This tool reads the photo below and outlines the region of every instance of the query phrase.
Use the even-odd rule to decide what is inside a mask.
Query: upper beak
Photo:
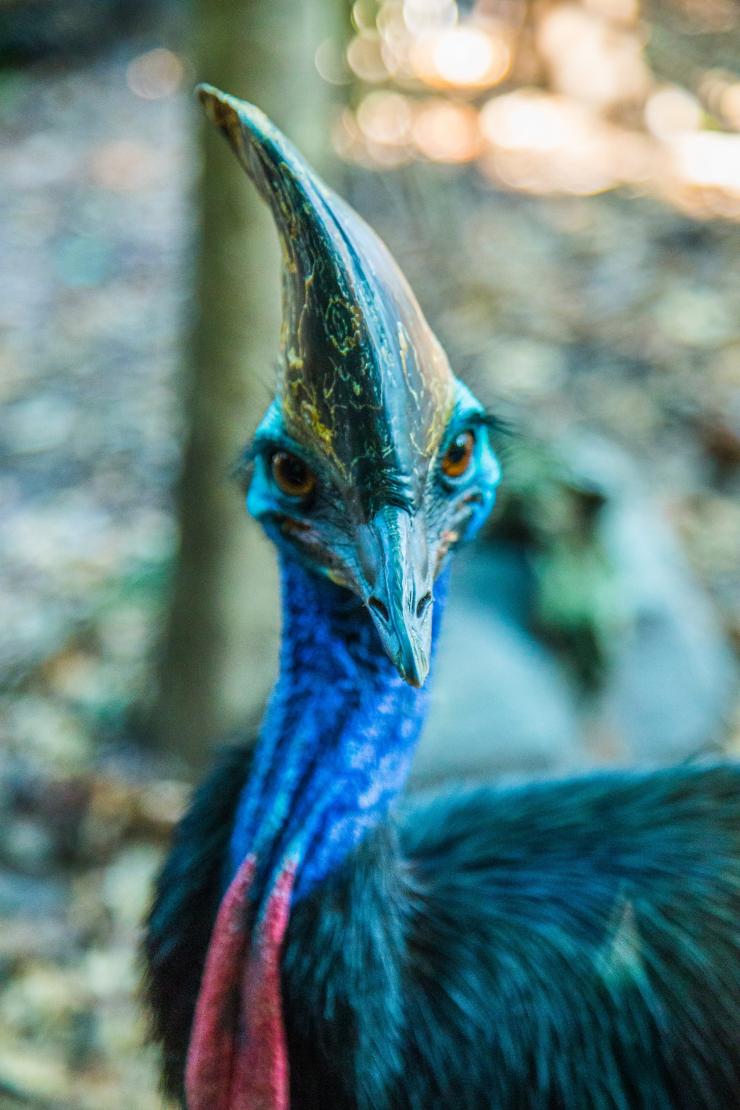
[[[358,553],[365,580],[364,601],[372,617],[385,651],[405,681],[416,687],[423,685],[429,671],[432,637],[433,586],[424,519],[421,514],[411,515],[405,510],[387,505],[368,522],[360,527],[358,539]]]

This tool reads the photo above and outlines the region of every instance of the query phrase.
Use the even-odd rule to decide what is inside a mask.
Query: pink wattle
[[[295,863],[290,861],[285,865],[268,897],[266,908],[254,935],[250,936],[249,892],[255,871],[255,859],[251,856],[244,860],[222,900],[209,946],[193,1024],[186,1073],[187,1110],[289,1110],[289,1072],[280,987],[280,953],[288,921],[291,895],[295,874]]]

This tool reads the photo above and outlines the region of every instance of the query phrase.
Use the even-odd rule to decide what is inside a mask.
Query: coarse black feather
[[[467,789],[439,798],[412,798],[394,819],[370,834],[339,871],[293,907],[283,955],[283,990],[293,1110],[731,1110],[740,1104],[740,951],[740,767],[724,764],[687,766],[652,772],[607,772],[553,782]],[[245,753],[231,752],[200,791],[183,823],[159,883],[148,939],[149,995],[166,1055],[168,1088],[178,1094],[200,973],[215,911],[231,817],[248,763]]]
[[[152,1023],[152,1033],[163,1049],[162,1066],[164,1088],[173,1097],[183,1099],[184,1071],[191,1026],[206,952],[222,891],[222,868],[229,839],[234,811],[250,765],[249,749],[235,746],[223,749],[210,773],[196,790],[186,814],[177,827],[169,854],[156,882],[152,908],[147,921],[144,946],[145,974],[145,992]]]

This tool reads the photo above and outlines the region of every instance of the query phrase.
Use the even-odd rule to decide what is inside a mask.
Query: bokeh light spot
[[[420,153],[431,160],[445,162],[464,162],[475,158],[481,150],[481,140],[477,111],[469,105],[436,98],[425,101],[418,107],[412,130],[414,142]]]
[[[508,69],[509,61],[509,51],[503,42],[474,27],[457,27],[440,34],[434,50],[434,60],[437,71],[441,78],[450,84],[462,86],[479,86],[500,80]]]
[[[144,99],[153,100],[162,99],[173,95],[181,85],[184,75],[184,64],[177,54],[165,48],[155,48],[134,58],[129,64],[126,71],[126,80],[129,88],[136,95]]]
[[[646,104],[644,114],[646,126],[652,134],[661,139],[685,132],[698,130],[702,122],[702,110],[698,100],[685,90],[675,86],[665,86],[651,95]]]
[[[360,129],[367,138],[376,142],[397,145],[407,142],[410,136],[411,113],[406,97],[397,93],[382,91],[368,93],[357,109],[357,119]]]

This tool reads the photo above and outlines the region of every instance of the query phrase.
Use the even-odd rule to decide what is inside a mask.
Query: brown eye
[[[288,452],[278,450],[272,457],[271,464],[272,474],[275,482],[281,491],[291,497],[305,498],[312,492],[316,484],[316,479],[312,471],[300,458]]]
[[[461,477],[468,469],[472,458],[475,441],[475,437],[472,431],[466,431],[457,435],[450,444],[442,460],[441,466],[444,474],[449,478],[455,479]]]

